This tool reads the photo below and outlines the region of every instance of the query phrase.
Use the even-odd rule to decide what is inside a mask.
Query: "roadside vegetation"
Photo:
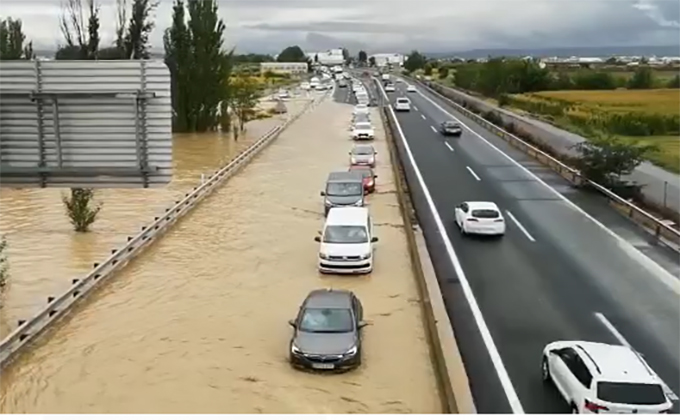
[[[651,68],[643,62],[633,71],[611,60],[602,68],[574,68],[556,69],[544,68],[535,61],[509,58],[493,58],[485,62],[446,62],[429,60],[417,51],[412,51],[404,65],[408,73],[421,76],[479,97],[495,105],[530,114],[534,117],[587,138],[594,144],[610,149],[615,145],[634,154],[643,151],[643,158],[671,171],[680,173],[680,68]]]

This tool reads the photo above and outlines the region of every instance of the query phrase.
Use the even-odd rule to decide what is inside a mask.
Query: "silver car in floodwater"
[[[308,369],[330,371],[343,371],[359,366],[361,362],[361,348],[362,342],[361,329],[367,325],[363,318],[363,307],[357,296],[353,292],[346,290],[318,289],[310,292],[301,305],[295,319],[288,322],[295,329],[290,342],[289,357],[290,362],[294,367]]]

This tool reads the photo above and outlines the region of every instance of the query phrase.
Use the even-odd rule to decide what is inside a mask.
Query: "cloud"
[[[672,0],[411,0],[218,0],[221,16],[227,25],[227,43],[242,51],[276,52],[289,45],[299,44],[306,49],[328,48],[344,45],[376,51],[407,51],[413,49],[429,51],[456,51],[483,48],[537,48],[554,46],[653,45],[676,45],[680,37],[680,2]],[[53,47],[61,41],[58,24],[61,0],[2,0],[2,15],[22,19],[28,36],[38,44]],[[156,14],[157,28],[151,37],[155,48],[162,47],[162,32],[171,22],[172,0],[162,0]],[[108,43],[112,41],[115,23],[115,0],[97,0],[101,6],[103,40]]]

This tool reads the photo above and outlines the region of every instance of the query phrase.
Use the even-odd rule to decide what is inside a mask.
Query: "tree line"
[[[554,72],[533,60],[516,59],[499,57],[481,63],[472,61],[455,63],[446,63],[428,59],[417,51],[413,51],[403,65],[408,72],[422,70],[424,75],[429,76],[436,72],[439,79],[450,79],[455,86],[463,89],[480,93],[486,96],[496,98],[506,95],[552,90],[611,90],[619,88],[638,89],[649,89],[657,87],[661,84],[650,67],[645,65],[639,66],[630,78],[618,76],[609,71],[584,69],[574,72],[559,71]],[[673,88],[680,88],[680,76],[676,75],[673,79],[666,82],[664,87]]]

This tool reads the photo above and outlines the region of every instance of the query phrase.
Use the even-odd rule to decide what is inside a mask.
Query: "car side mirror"
[[[359,330],[360,329],[361,329],[367,326],[369,324],[365,321],[360,321],[357,326]]]
[[[379,241],[379,238],[377,237],[373,237],[371,240],[372,243],[375,243]]]
[[[296,326],[295,320],[289,320],[288,322],[290,326],[295,328]]]
[[[320,196],[325,196],[326,195],[324,191],[321,191],[320,194]]]
[[[317,236],[314,238],[315,242],[321,242],[321,237],[319,236]]]

